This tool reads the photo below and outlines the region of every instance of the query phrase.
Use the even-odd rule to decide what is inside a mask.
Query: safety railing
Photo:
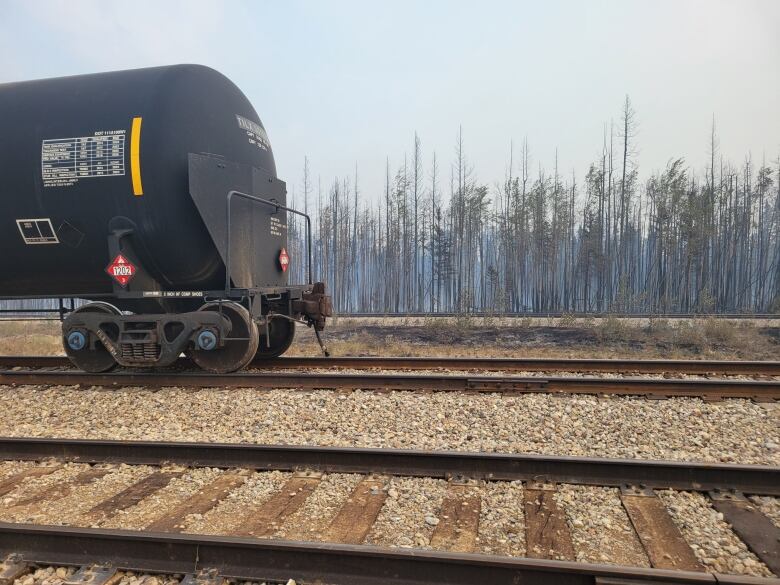
[[[254,202],[263,204],[275,208],[277,212],[283,210],[304,217],[306,221],[307,253],[307,264],[308,284],[313,284],[312,269],[312,248],[311,219],[307,214],[280,204],[279,201],[266,199],[235,190],[230,190],[227,196],[227,232],[226,263],[225,294],[229,295],[231,288],[231,252],[232,242],[231,219],[231,206],[233,198],[236,197]]]

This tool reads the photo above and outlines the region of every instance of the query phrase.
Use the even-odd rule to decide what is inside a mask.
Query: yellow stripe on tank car
[[[141,179],[140,164],[140,140],[142,117],[134,117],[132,123],[130,143],[130,160],[132,183],[133,193],[136,197],[143,195],[143,191]]]

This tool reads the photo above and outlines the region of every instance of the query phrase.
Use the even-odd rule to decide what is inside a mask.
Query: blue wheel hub
[[[217,337],[211,330],[206,330],[199,333],[197,337],[197,344],[199,349],[208,351],[216,348],[217,344]]]
[[[86,336],[80,331],[73,331],[67,335],[67,341],[69,348],[75,351],[81,350],[85,347],[86,343]]]

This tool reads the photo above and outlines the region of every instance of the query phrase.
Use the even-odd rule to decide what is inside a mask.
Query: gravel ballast
[[[751,496],[750,498],[752,502],[758,506],[761,512],[767,516],[780,529],[780,498],[768,496]]]
[[[31,573],[15,580],[13,585],[63,585],[76,571],[76,567],[40,567]],[[128,571],[117,572],[118,578],[115,585],[177,585],[182,581],[183,575],[158,574],[158,575]],[[231,581],[236,585],[267,585],[263,582]],[[285,585],[296,585],[295,581],[290,578]],[[274,584],[281,583],[275,580]]]
[[[10,461],[2,461],[0,464],[0,481],[4,481],[14,475],[21,472],[34,464],[32,462]]]
[[[0,520],[138,530],[161,518],[187,498],[226,473],[237,473],[245,478],[211,506],[183,518],[179,524],[184,533],[232,535],[274,495],[282,494],[292,474],[278,471],[262,472],[225,471],[207,468],[190,469],[167,485],[122,512],[99,517],[89,512],[91,507],[115,495],[131,483],[147,476],[151,470],[148,466],[131,467],[122,465],[106,468],[112,472],[93,484],[77,486],[68,497],[48,501],[43,499],[27,506],[15,507],[12,499],[26,490],[21,488],[12,494],[9,502],[0,502]],[[610,488],[561,484],[554,498],[570,529],[576,561],[648,567],[648,559],[621,503],[618,489]],[[438,525],[449,518],[441,505],[450,488],[447,481],[433,478],[379,477],[387,497],[363,543],[371,545],[408,548],[431,548],[431,539]],[[709,572],[769,576],[768,569],[744,545],[702,494],[667,491],[658,493],[686,540]],[[523,486],[521,482],[491,482],[476,482],[469,488],[481,498],[479,529],[474,544],[474,552],[523,557],[526,553]],[[363,477],[357,474],[330,474],[322,476],[315,489],[296,513],[286,519],[268,536],[297,540],[327,540],[327,528]],[[71,464],[27,486],[35,489],[54,484],[65,485],[87,467],[82,464]],[[776,499],[753,500],[764,509],[773,508],[776,517]]]
[[[665,504],[670,515],[698,558],[709,571],[733,574],[742,574],[768,577],[773,575],[768,568],[758,559],[734,533],[721,514],[714,509],[701,493],[677,492],[669,490],[661,490],[656,492]]]
[[[430,540],[434,530],[439,521],[438,515],[447,489],[447,481],[429,478],[401,478],[395,477],[390,480],[387,492],[388,496],[378,517],[366,539],[366,543],[385,546],[411,548],[430,548]]]
[[[745,400],[727,400],[713,404],[687,397],[653,401],[632,397],[562,396],[539,394],[521,395],[394,392],[390,393],[235,389],[166,389],[155,391],[134,388],[117,390],[68,387],[0,387],[0,423],[10,436],[288,444],[523,453],[620,458],[659,459],[774,465],[780,464],[780,408],[766,408]]]
[[[713,403],[687,398],[648,400],[637,397],[532,394],[516,396],[493,394],[228,389],[114,389],[67,387],[4,387],[0,387],[0,422],[9,436],[341,446],[435,450],[447,450],[780,465],[780,408],[737,399]],[[647,567],[649,562],[614,489],[561,484],[557,498],[570,526],[577,561]],[[681,531],[709,572],[769,576],[768,569],[745,546],[700,493],[662,492],[661,496]],[[38,489],[76,477],[86,466],[71,463],[49,475],[24,481],[23,487],[0,498],[0,521],[82,524],[91,507],[158,469],[144,466],[111,466],[111,473],[53,503],[42,502],[14,508],[14,502],[31,488]],[[427,548],[439,517],[448,482],[434,479],[394,477],[386,481],[387,499],[365,542],[382,546]],[[522,557],[526,552],[522,482],[487,482],[480,485],[482,504],[476,552]],[[186,532],[228,534],[292,477],[288,472],[247,473],[247,480],[209,512],[189,516],[184,523]],[[326,474],[301,508],[274,531],[273,537],[300,540],[317,540],[363,476],[352,474]],[[90,526],[141,529],[226,471],[204,468],[188,471],[151,496],[111,518],[90,518]],[[777,498],[753,497],[753,501],[779,526],[780,510]],[[125,575],[124,585],[164,585],[153,576]],[[31,465],[24,463],[0,462],[0,481]]]
[[[642,546],[620,501],[619,490],[612,488],[572,485],[562,485],[556,495],[556,503],[566,514],[571,533],[577,562],[604,563],[643,567],[650,567],[649,561]]]
[[[120,510],[117,515],[101,522],[98,527],[105,528],[119,528],[140,530],[159,518],[168,510],[173,508],[219,476],[220,470],[209,468],[194,468],[186,471],[182,476],[173,478],[167,486],[154,492],[142,500],[136,505],[124,510]],[[178,468],[170,468],[165,471],[173,471]]]
[[[331,520],[363,478],[360,474],[324,474],[316,489],[306,500],[303,506],[285,522],[276,533],[276,537],[294,540],[317,540]]]
[[[229,534],[234,530],[257,508],[263,503],[275,492],[281,488],[291,474],[275,471],[255,473],[251,474],[242,485],[232,490],[229,495],[213,508],[203,515],[195,514],[188,516],[183,525],[183,531],[190,533],[213,534]]]
[[[515,556],[524,556],[526,551],[525,532],[525,519],[523,507],[524,495],[522,481],[511,482],[487,482],[481,489],[482,501],[477,548],[481,553]]]
[[[21,523],[89,525],[97,526],[101,518],[95,518],[90,522],[85,522],[82,516],[91,510],[95,505],[116,494],[155,471],[152,467],[140,465],[123,465],[110,466],[110,473],[87,485],[79,487],[65,497],[52,500],[45,500],[21,507],[0,508],[0,521]],[[16,498],[27,495],[27,487],[45,487],[66,479],[58,472],[22,484],[8,496]],[[86,466],[70,464],[64,473],[73,478],[78,471],[86,470]],[[3,505],[13,506],[13,502],[9,502]]]

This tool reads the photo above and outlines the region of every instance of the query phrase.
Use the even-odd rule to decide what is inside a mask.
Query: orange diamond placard
[[[282,248],[280,252],[278,260],[282,271],[285,273],[289,265],[290,260],[287,252],[285,248]]]
[[[121,254],[118,254],[110,264],[106,268],[106,273],[119,283],[122,287],[126,287],[128,283],[136,273],[136,267]]]

